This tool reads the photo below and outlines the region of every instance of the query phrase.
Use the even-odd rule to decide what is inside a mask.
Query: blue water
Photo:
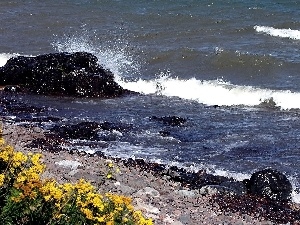
[[[114,121],[133,124],[134,129],[128,133],[99,133],[110,145],[104,152],[113,155],[139,157],[192,168],[207,168],[213,173],[220,173],[242,179],[258,169],[272,167],[284,172],[289,176],[296,188],[300,187],[300,168],[299,164],[300,150],[299,138],[300,128],[299,112],[300,106],[300,2],[267,0],[214,1],[198,0],[173,1],[93,0],[59,1],[55,0],[9,1],[0,1],[0,65],[4,65],[7,59],[15,55],[34,55],[59,51],[87,51],[96,55],[100,63],[113,72],[118,83],[124,87],[142,93],[140,96],[106,100],[88,99],[59,99],[31,96],[23,100],[50,108],[52,112],[75,122],[83,120]],[[148,120],[153,115],[161,116],[174,115],[187,118],[187,124],[182,127],[170,127]],[[160,136],[159,131],[167,131],[171,134],[166,137]]]

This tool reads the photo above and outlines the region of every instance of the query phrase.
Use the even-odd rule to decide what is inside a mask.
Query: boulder
[[[284,174],[276,170],[272,169],[266,169],[253,173],[250,179],[247,183],[248,188],[250,192],[251,193],[262,197],[270,200],[281,201],[287,201],[291,199],[292,187],[291,183],[290,182]]]
[[[74,53],[53,53],[31,57],[20,56],[9,59],[5,65],[0,68],[0,85],[4,86],[7,85],[18,85],[22,90],[37,94],[66,96],[85,97],[114,97],[130,93],[130,91],[124,89],[114,81],[114,75],[109,71],[100,66],[97,62],[98,61],[97,57],[89,53],[83,52],[78,52]],[[12,91],[10,87],[8,91]]]

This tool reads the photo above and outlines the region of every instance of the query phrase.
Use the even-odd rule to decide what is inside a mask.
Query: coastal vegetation
[[[4,139],[0,136],[0,219],[4,225],[15,224],[55,225],[88,224],[111,225],[115,224],[142,225],[148,225],[153,224],[151,219],[148,219],[143,216],[141,211],[136,211],[131,203],[131,198],[111,193],[107,193],[101,194],[96,191],[95,187],[83,179],[81,179],[76,183],[66,183],[60,184],[53,179],[42,179],[42,175],[45,170],[45,165],[41,162],[42,154],[25,154],[14,150],[14,148],[6,144]],[[107,178],[112,178],[113,165],[109,164],[110,169]]]

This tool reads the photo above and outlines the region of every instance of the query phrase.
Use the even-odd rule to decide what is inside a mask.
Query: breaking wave
[[[263,89],[250,86],[234,85],[229,82],[226,82],[222,80],[198,80],[194,78],[186,80],[181,80],[177,78],[171,78],[168,76],[160,76],[162,77],[152,80],[147,80],[139,79],[135,81],[125,81],[121,79],[117,82],[124,88],[144,94],[154,94],[172,97],[179,97],[183,99],[192,100],[208,105],[231,106],[237,105],[254,106],[269,103],[273,106],[279,107],[282,109],[296,109],[300,108],[300,103],[298,100],[300,97],[300,93],[294,93],[290,91]]]
[[[258,32],[265,33],[272,36],[286,38],[297,40],[300,40],[300,32],[299,30],[285,29],[279,29],[271,27],[265,26],[259,26],[257,25],[253,28]]]

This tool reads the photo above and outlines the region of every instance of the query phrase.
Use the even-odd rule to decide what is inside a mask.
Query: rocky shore
[[[114,192],[132,197],[135,207],[142,210],[146,216],[154,218],[155,224],[187,224],[191,225],[204,224],[299,224],[299,205],[291,203],[278,203],[248,195],[239,196],[237,195],[218,195],[218,192],[210,191],[205,192],[190,188],[180,182],[176,182],[170,175],[165,175],[161,176],[153,170],[144,168],[139,163],[110,158],[103,156],[86,154],[78,152],[71,153],[66,151],[54,152],[44,151],[38,148],[31,148],[25,147],[37,138],[44,138],[44,131],[35,126],[29,127],[18,126],[5,122],[2,124],[4,137],[17,151],[28,152],[39,152],[43,154],[43,161],[46,165],[47,169],[43,176],[46,178],[54,177],[58,182],[74,182],[81,178],[88,180],[101,192]],[[113,162],[113,169],[108,166],[109,162]],[[107,174],[111,172],[112,178],[107,178]]]
[[[44,155],[43,160],[47,167],[44,178],[54,178],[59,182],[74,182],[81,178],[88,180],[101,192],[114,192],[132,197],[135,207],[143,211],[145,215],[154,219],[155,224],[192,224],[300,224],[300,206],[291,201],[292,186],[284,174],[271,168],[259,171],[253,174],[250,179],[239,181],[226,177],[212,175],[203,170],[191,172],[177,167],[148,162],[141,159],[127,159],[113,158],[104,154],[100,149],[108,146],[110,140],[103,140],[98,135],[98,131],[117,132],[126,132],[131,129],[133,125],[110,121],[103,122],[85,121],[74,123],[52,115],[46,108],[28,105],[18,99],[19,91],[27,93],[82,97],[97,97],[106,98],[119,97],[125,94],[134,94],[123,89],[114,82],[112,74],[96,64],[97,60],[94,56],[84,53],[66,54],[51,54],[34,58],[18,58],[9,60],[8,64],[0,69],[1,85],[14,85],[5,87],[0,93],[0,114],[2,122],[3,138],[18,151],[27,152],[39,152]],[[179,128],[187,119],[176,116],[166,116],[162,117],[152,116],[150,120]],[[97,150],[90,153],[78,150],[80,145]],[[168,131],[163,130],[159,135],[168,136]],[[52,124],[46,128],[40,125],[46,123]]]

